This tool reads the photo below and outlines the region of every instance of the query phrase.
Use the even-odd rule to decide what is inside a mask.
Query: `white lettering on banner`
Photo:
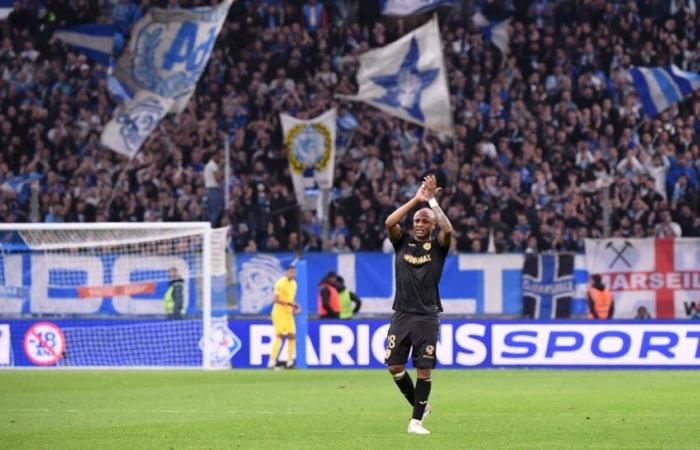
[[[319,352],[321,365],[331,365],[333,362],[333,355],[337,358],[341,365],[354,365],[355,363],[350,353],[353,349],[355,342],[355,335],[352,329],[345,325],[321,325],[319,332]]]
[[[50,259],[43,255],[31,255],[31,270],[30,309],[32,313],[44,313],[93,314],[99,311],[102,302],[102,298],[79,298],[76,291],[76,297],[51,298],[49,294],[49,284],[51,272],[65,272],[84,273],[86,286],[103,286],[103,263],[100,257],[53,254]],[[58,287],[76,287],[74,285]]]
[[[630,366],[700,366],[700,324],[679,325],[657,324],[593,324],[493,324],[491,329],[492,343],[492,361],[493,365],[514,366],[559,366],[574,365],[607,366],[611,365]]]
[[[386,346],[386,340],[389,324],[385,324],[378,328],[370,335],[369,325],[359,324],[354,329],[351,325],[339,324],[319,324],[319,330],[318,353],[321,357],[317,358],[309,356],[315,351],[311,340],[307,340],[307,363],[310,367],[317,366],[332,366],[335,362],[342,366],[367,366],[372,364],[367,350],[371,348],[371,355],[375,362],[383,363]],[[440,336],[437,346],[437,352],[438,362],[443,365],[453,365],[456,354],[456,364],[463,366],[476,366],[485,362],[488,355],[486,346],[481,339],[485,338],[486,326],[478,323],[462,324],[455,331],[452,324],[443,324],[440,328]],[[267,342],[265,348],[260,343],[259,333],[253,336],[251,325],[251,344],[269,353],[271,345]],[[251,352],[251,365],[258,365],[262,363],[262,356],[253,357]]]
[[[436,353],[438,363],[444,365],[453,365],[453,326],[450,324],[445,324],[440,326],[439,340],[437,344]]]
[[[486,361],[488,350],[485,343],[475,338],[483,338],[486,333],[486,325],[476,323],[472,323],[459,326],[456,331],[455,336],[455,340],[458,347],[465,350],[457,353],[456,358],[456,364],[463,366],[476,366]]]
[[[264,324],[266,325],[250,325],[249,330],[249,361],[251,366],[263,366],[263,356],[269,356],[271,353],[272,345],[274,337],[274,329],[272,325]]]
[[[11,363],[10,352],[10,324],[0,324],[0,365],[8,365]]]
[[[700,290],[700,272],[673,272],[661,273],[657,272],[643,273],[631,273],[609,273],[600,275],[602,282],[614,291],[629,290],[667,289]]]
[[[176,256],[144,256],[126,255],[116,258],[112,270],[112,284],[123,285],[145,280],[132,280],[133,273],[141,271],[148,272],[158,271],[167,274],[168,270],[173,267],[177,269],[179,276],[185,280],[183,310],[187,310],[189,299],[189,287],[190,273],[188,265],[183,258]],[[162,299],[158,301],[147,299],[135,299],[130,296],[113,296],[112,301],[115,310],[119,313],[124,314],[155,315],[164,314],[164,307]]]
[[[23,274],[22,265],[22,255],[4,255],[2,258],[3,265],[4,285],[19,287],[23,286],[22,278]],[[0,297],[0,314],[17,315],[21,314],[25,295],[14,297]]]
[[[358,325],[356,334],[357,336],[358,347],[357,348],[357,365],[369,365],[370,361],[369,356],[370,350],[370,346],[364,343],[369,343],[369,325],[364,324],[362,325]]]

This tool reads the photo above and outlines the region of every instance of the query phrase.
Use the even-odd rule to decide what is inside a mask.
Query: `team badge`
[[[427,347],[426,345],[426,350],[425,350],[428,355],[433,355],[434,353],[434,346],[430,345],[428,345]]]
[[[431,242],[427,242],[423,244],[423,249],[427,251],[430,251],[431,249]]]
[[[388,349],[388,347],[385,351],[385,358],[383,359],[387,360],[390,357],[391,353],[391,349]]]
[[[293,171],[298,174],[301,174],[308,170],[313,169],[320,171],[324,171],[329,164],[333,146],[330,130],[322,123],[302,123],[292,127],[285,139],[285,144],[289,161]]]

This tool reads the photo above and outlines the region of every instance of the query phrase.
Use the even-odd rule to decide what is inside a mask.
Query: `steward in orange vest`
[[[330,272],[321,280],[318,297],[318,309],[319,317],[323,319],[335,319],[340,317],[341,305],[340,299],[336,285],[337,276],[334,272]]]
[[[614,315],[614,304],[611,291],[602,283],[600,275],[594,274],[591,278],[592,281],[591,286],[588,290],[589,316],[590,319],[612,319]]]

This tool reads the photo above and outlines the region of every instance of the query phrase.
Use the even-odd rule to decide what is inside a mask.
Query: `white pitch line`
[[[240,415],[295,415],[299,414],[310,415],[329,415],[327,411],[320,412],[282,411],[227,410],[215,411],[160,409],[151,409],[147,410],[137,409],[126,410],[112,409],[91,410],[75,409],[2,409],[6,413],[26,413],[30,414],[41,413],[49,413],[54,414],[58,412],[63,413],[90,414],[94,413],[103,414],[136,414],[141,413],[154,414],[181,414],[196,415],[209,414],[219,416],[223,414]],[[686,418],[700,418],[700,413],[696,414],[631,413],[611,412],[601,414],[593,412],[562,412],[557,414],[532,412],[449,412],[440,414],[441,416],[452,417],[475,416],[473,417],[508,416],[594,416],[598,417],[605,416],[634,417],[663,417]],[[379,415],[384,416],[393,414],[393,412],[382,413],[365,411],[367,412],[356,412],[360,415]]]

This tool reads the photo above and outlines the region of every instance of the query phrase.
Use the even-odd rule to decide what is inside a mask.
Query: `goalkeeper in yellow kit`
[[[294,315],[300,311],[300,307],[295,301],[297,289],[296,276],[296,268],[293,264],[286,268],[286,274],[276,282],[274,292],[274,303],[271,316],[275,332],[275,337],[269,362],[268,367],[273,368],[277,366],[277,362],[282,343],[283,336],[288,339],[288,358],[286,368],[293,368],[295,364],[294,360],[296,347],[296,331]]]

